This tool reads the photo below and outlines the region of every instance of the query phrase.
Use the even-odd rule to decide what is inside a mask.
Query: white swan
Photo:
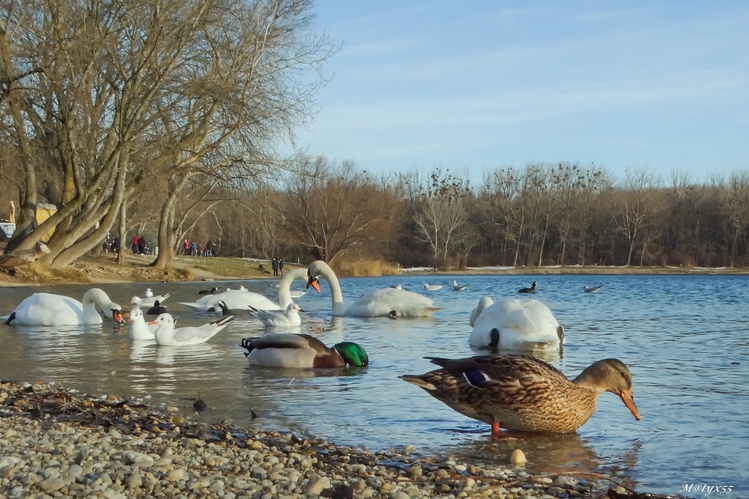
[[[162,304],[166,300],[170,297],[170,293],[163,295],[158,295],[154,296],[152,292],[150,297],[140,297],[134,296],[131,300],[131,305],[135,307],[144,308],[149,308],[154,306],[157,301]],[[150,288],[147,290],[150,291]]]
[[[508,298],[491,304],[482,310],[475,320],[470,338],[470,345],[477,348],[503,349],[521,351],[538,351],[554,349],[559,349],[564,337],[563,330],[548,307],[535,299],[524,299]],[[481,300],[486,302],[485,297]]]
[[[92,288],[85,293],[82,302],[67,296],[48,293],[35,293],[22,301],[8,317],[6,324],[26,326],[69,326],[95,324],[102,324],[102,317],[97,311],[97,307],[116,322],[124,325],[120,306],[112,302],[106,293],[98,288]]]
[[[467,289],[468,286],[466,285],[459,285],[457,282],[457,280],[453,280],[453,289],[456,291],[462,291],[466,289]]]
[[[387,288],[375,290],[362,296],[355,302],[347,307],[343,304],[343,297],[339,281],[331,268],[324,261],[316,260],[308,267],[308,286],[313,286],[319,293],[319,284],[316,279],[321,277],[327,281],[331,290],[333,316],[371,317],[393,317],[393,312],[397,318],[406,317],[430,317],[438,308],[434,307],[432,300],[422,295],[401,289]]]
[[[204,311],[213,310],[217,312],[222,311],[217,302],[223,301],[229,309],[250,311],[254,309],[261,310],[284,310],[293,300],[290,288],[292,283],[296,279],[307,282],[307,271],[303,268],[297,268],[285,273],[279,283],[278,293],[279,303],[275,303],[263,295],[246,290],[243,285],[240,289],[229,289],[224,292],[204,295],[195,302],[188,303],[182,302],[182,304]]]
[[[191,327],[175,328],[174,320],[170,313],[161,314],[152,324],[157,325],[154,335],[157,344],[161,346],[175,346],[200,344],[205,342],[226,327],[226,325],[235,317],[232,315],[223,317],[216,321],[196,327]]]
[[[426,284],[425,282],[424,287],[425,290],[434,291],[441,289],[444,286],[442,285],[434,285]]]
[[[256,310],[251,312],[251,315],[256,317],[267,327],[297,327],[301,325],[301,319],[298,312],[305,312],[296,303],[290,303],[284,311],[270,311]]]
[[[488,296],[485,296],[480,299],[478,304],[476,308],[474,308],[471,314],[469,321],[469,325],[473,327],[481,312],[490,306],[494,303],[492,299]]]
[[[245,290],[237,289],[230,289],[220,293],[204,295],[195,302],[188,303],[183,301],[182,304],[204,311],[214,310],[219,311],[218,301],[224,301],[227,306],[233,310],[243,310],[248,311],[254,309],[266,310],[279,309],[278,305],[263,295]]]
[[[146,323],[142,310],[137,307],[133,307],[130,312],[129,320],[130,322],[128,337],[131,341],[155,341],[155,337],[154,332],[158,326],[154,324]]]

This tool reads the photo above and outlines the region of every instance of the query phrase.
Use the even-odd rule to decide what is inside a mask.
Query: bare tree
[[[524,195],[528,188],[527,177],[514,168],[497,169],[484,177],[483,195],[491,198],[495,225],[502,229],[502,235],[514,246],[511,266],[517,266],[519,261],[520,253],[524,238],[528,230],[529,218],[528,210],[522,203]]]
[[[161,210],[162,225],[159,230],[160,255],[155,265],[169,265],[178,239],[175,197],[206,175],[221,179],[228,171],[251,176],[274,162],[273,140],[292,135],[293,126],[308,119],[321,78],[308,78],[309,71],[318,76],[320,66],[334,50],[326,37],[311,33],[311,0],[232,1],[228,0],[149,0],[111,4],[31,0],[27,2],[5,2],[0,9],[0,133],[12,139],[19,151],[25,180],[21,190],[21,210],[17,232],[8,248],[28,249],[53,229],[54,233],[48,244],[52,252],[42,260],[61,267],[102,242],[124,204],[151,174],[167,178],[168,187]],[[36,228],[34,210],[40,199],[39,177],[48,175],[58,211]]]
[[[415,239],[430,249],[433,268],[444,267],[449,255],[461,247],[469,252],[475,242],[475,235],[467,228],[468,213],[466,204],[471,195],[470,188],[466,180],[453,176],[450,172],[435,168],[426,180],[420,180],[419,175],[414,173],[400,176],[402,184],[407,190],[415,224]]]
[[[393,220],[400,206],[396,198],[383,190],[364,172],[357,170],[353,162],[345,161],[339,165],[331,165],[325,156],[303,159],[300,170],[288,187],[288,204],[285,209],[285,228],[293,241],[305,247],[316,257],[332,263],[349,251],[388,237]]]
[[[654,193],[656,182],[652,174],[643,169],[635,170],[627,169],[625,175],[625,190],[621,193],[619,214],[613,217],[615,223],[621,233],[626,237],[628,244],[626,266],[630,266],[633,252],[639,236],[650,223],[650,215],[655,212]]]
[[[728,258],[729,266],[734,267],[736,259],[737,248],[739,239],[746,232],[749,218],[749,172],[743,172],[733,171],[729,177],[727,183],[720,182],[719,197],[720,209],[727,219],[730,227],[730,246]]]

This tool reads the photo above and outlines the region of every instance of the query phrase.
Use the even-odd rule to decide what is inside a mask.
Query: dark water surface
[[[0,377],[20,381],[52,381],[92,393],[150,396],[152,405],[167,403],[189,413],[198,391],[210,408],[196,417],[209,421],[228,419],[240,426],[287,430],[325,438],[339,444],[376,449],[414,445],[418,454],[436,452],[487,465],[508,463],[511,452],[518,446],[527,453],[529,471],[590,471],[607,473],[638,489],[675,495],[686,484],[732,485],[732,497],[749,497],[749,310],[749,276],[454,276],[469,288],[457,293],[448,285],[438,291],[423,291],[423,283],[451,285],[453,276],[405,276],[400,277],[340,279],[347,303],[369,290],[397,283],[433,298],[440,309],[432,319],[387,319],[331,318],[330,294],[324,282],[322,295],[307,294],[296,301],[305,309],[299,331],[314,334],[329,345],[345,339],[362,344],[370,355],[370,368],[314,372],[249,368],[238,344],[242,338],[265,333],[257,319],[241,315],[207,344],[188,347],[130,346],[126,328],[116,328],[108,321],[101,327],[56,329],[1,326]],[[535,280],[540,284],[535,298],[547,304],[568,333],[563,354],[546,358],[572,378],[593,361],[614,356],[628,364],[634,376],[634,394],[643,419],[638,423],[615,395],[602,394],[596,414],[574,435],[530,435],[519,441],[491,442],[488,425],[463,417],[418,388],[398,379],[398,375],[423,373],[434,368],[423,356],[463,357],[475,354],[468,345],[470,312],[483,294],[496,299],[512,295]],[[215,285],[236,287],[239,283],[101,284],[115,302],[125,305],[150,286],[156,294],[173,294],[164,304],[183,326],[205,323],[214,315],[197,312],[177,302],[197,300],[198,290]],[[25,297],[36,291],[48,291],[80,298],[90,286],[0,287],[0,314],[8,314]],[[268,279],[240,283],[277,300]],[[599,293],[583,293],[583,285],[604,285]]]

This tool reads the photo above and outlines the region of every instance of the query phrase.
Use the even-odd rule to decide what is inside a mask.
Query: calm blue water
[[[684,484],[733,485],[732,497],[749,497],[749,393],[747,389],[749,358],[749,276],[415,276],[398,277],[340,279],[347,302],[372,289],[397,283],[432,297],[441,310],[431,319],[399,320],[347,318],[331,319],[330,295],[324,282],[322,295],[307,294],[296,301],[305,309],[301,331],[316,335],[329,345],[345,339],[362,344],[371,356],[370,368],[334,372],[286,371],[249,368],[238,345],[242,337],[261,335],[265,331],[256,319],[240,316],[207,344],[184,348],[130,347],[126,331],[106,323],[101,329],[60,331],[1,326],[0,377],[21,381],[47,380],[99,394],[151,395],[153,404],[166,402],[188,412],[198,391],[211,409],[198,416],[210,422],[227,418],[236,424],[263,429],[285,429],[371,450],[415,445],[418,453],[441,453],[484,465],[507,464],[512,450],[519,446],[527,453],[529,471],[591,471],[609,474],[640,490],[675,495]],[[547,304],[567,332],[563,355],[546,358],[571,377],[596,360],[615,356],[629,365],[634,377],[634,394],[643,419],[637,423],[616,395],[602,394],[595,416],[574,435],[527,437],[519,441],[491,442],[488,425],[463,417],[418,388],[396,378],[402,374],[422,373],[435,368],[423,356],[463,357],[475,354],[468,345],[470,311],[485,293],[495,299],[512,295],[535,280],[540,284],[535,298]],[[157,294],[173,293],[165,304],[182,325],[205,323],[212,315],[193,311],[177,302],[197,300],[197,291],[215,283],[111,284],[100,286],[122,305],[151,286]],[[26,296],[41,289],[81,298],[88,286],[47,286],[39,288],[0,288],[0,313],[7,314]],[[243,281],[244,286],[274,298],[276,291],[267,280]],[[449,284],[437,292],[423,291],[424,282],[450,284],[454,277],[469,289],[456,293]],[[600,293],[582,293],[583,285],[604,284]],[[236,287],[239,283],[216,283]]]

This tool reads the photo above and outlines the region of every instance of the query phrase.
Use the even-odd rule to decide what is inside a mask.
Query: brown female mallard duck
[[[593,415],[598,395],[606,391],[617,394],[638,421],[640,416],[632,394],[632,375],[625,364],[615,359],[600,360],[585,369],[581,374],[571,381],[560,371],[551,365],[534,357],[522,355],[488,355],[457,359],[429,358],[443,368],[420,375],[405,375],[400,378],[420,387],[455,410],[471,418],[486,422],[492,426],[492,436],[498,438],[500,427],[510,430],[560,433],[573,432]]]

